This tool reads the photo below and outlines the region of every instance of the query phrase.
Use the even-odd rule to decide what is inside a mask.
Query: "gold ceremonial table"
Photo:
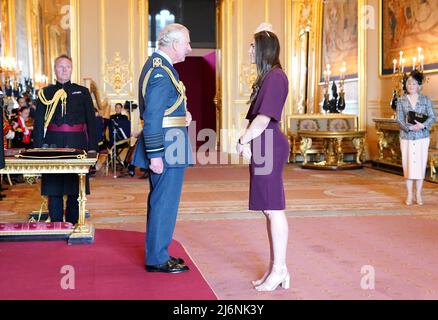
[[[32,177],[36,178],[42,174],[78,174],[79,178],[79,218],[78,223],[73,230],[60,231],[60,233],[67,233],[69,244],[90,243],[94,242],[94,226],[85,222],[86,212],[86,176],[89,172],[90,167],[95,164],[97,160],[97,156],[86,158],[70,159],[36,159],[10,158],[5,159],[6,167],[0,170],[0,174],[24,174],[27,178]],[[29,235],[51,235],[53,231],[44,232],[45,230],[31,232],[29,231],[18,235],[22,236]]]
[[[330,131],[299,131],[298,135],[301,140],[301,144],[300,149],[304,159],[302,167],[308,169],[335,170],[344,169],[357,169],[362,168],[362,163],[361,159],[364,152],[364,147],[365,131],[355,131],[332,132]],[[320,162],[314,162],[312,163],[308,162],[308,156],[307,152],[311,150],[313,141],[312,139],[322,139],[324,142],[324,161]],[[351,139],[356,151],[356,161],[351,163],[347,162],[344,162],[344,154],[342,145],[343,139]]]

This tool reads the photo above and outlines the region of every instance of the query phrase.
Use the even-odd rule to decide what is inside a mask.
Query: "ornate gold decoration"
[[[299,41],[300,47],[299,58],[300,62],[298,66],[299,70],[298,69],[299,79],[299,94],[297,97],[297,111],[300,115],[306,113],[306,108],[308,104],[308,75],[309,65],[306,64],[307,58],[309,54],[308,49],[309,36],[309,32],[305,31],[300,36],[300,43]]]
[[[362,164],[361,158],[364,151],[364,147],[365,131],[348,131],[340,132],[308,131],[299,131],[297,136],[301,137],[301,149],[304,160],[303,167],[306,168],[329,169],[353,169],[360,168]],[[307,156],[308,151],[312,148],[312,139],[322,139],[324,142],[324,161],[316,163],[308,163]],[[355,163],[348,163],[344,162],[343,139],[352,139],[356,152],[356,159]]]
[[[252,91],[252,87],[257,78],[257,73],[256,66],[253,64],[242,64],[241,66],[240,81],[240,94],[242,95],[246,95],[246,96],[250,95]]]
[[[300,3],[300,19],[299,21],[300,35],[305,32],[310,32],[312,28],[313,8],[310,0],[305,0]]]
[[[312,144],[312,139],[310,138],[302,138],[301,141],[300,146],[300,150],[304,158],[304,160],[303,164],[307,164],[308,163],[308,159],[307,154],[308,150],[311,148]]]
[[[105,74],[104,79],[105,83],[109,84],[117,94],[120,94],[125,87],[132,82],[132,75],[130,71],[130,65],[123,60],[122,60],[120,56],[120,52],[116,52],[114,58],[112,62],[105,65]]]
[[[352,141],[354,146],[355,146],[357,153],[356,157],[356,161],[358,164],[362,164],[362,158],[364,150],[364,139],[360,138],[354,138]]]
[[[367,5],[368,0],[358,0],[358,27],[358,71],[358,85],[359,89],[358,94],[359,120],[359,130],[366,130],[367,122],[367,90],[368,86],[367,79],[368,68],[367,51],[367,39],[368,31],[365,27],[366,20],[366,16],[365,12]]]
[[[400,129],[395,119],[379,119],[375,118],[377,119],[373,119],[376,125],[378,141],[379,153],[379,157],[378,161],[384,163],[400,166],[402,162],[401,158],[401,154],[399,137],[399,133]]]

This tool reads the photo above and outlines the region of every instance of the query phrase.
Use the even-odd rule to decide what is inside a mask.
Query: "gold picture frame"
[[[413,57],[418,57],[418,48],[421,47],[425,56],[424,71],[426,73],[438,72],[438,16],[436,13],[438,10],[438,2],[411,0],[379,0],[379,34],[380,38],[379,53],[379,75],[382,77],[390,77],[393,73],[393,59],[400,60],[400,51],[403,51],[403,56],[406,60],[405,65],[405,71],[408,72],[412,70],[413,66]]]
[[[330,77],[331,81],[340,79],[341,74],[340,70],[343,66],[343,62],[346,62],[347,71],[344,76],[346,80],[358,79],[359,70],[358,66],[359,58],[359,1],[353,0],[328,0],[323,3],[322,9],[321,38],[321,56],[320,85],[324,82],[323,74],[327,64],[330,64],[332,73]]]
[[[80,80],[80,59],[79,32],[79,0],[22,0],[27,2],[27,19],[30,56],[32,60],[33,70],[33,76],[40,75],[47,75],[49,83],[53,83],[55,77],[53,67],[53,63],[56,57],[62,54],[67,54],[71,56],[73,61],[73,68],[72,81],[77,82]]]

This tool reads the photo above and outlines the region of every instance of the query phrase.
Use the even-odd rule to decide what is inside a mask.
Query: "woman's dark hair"
[[[272,69],[277,68],[282,68],[281,64],[279,60],[280,50],[280,46],[278,38],[274,33],[267,31],[262,31],[254,35],[255,55],[255,61],[257,69],[257,78],[253,85],[252,89],[253,89],[249,103],[250,104],[256,100],[259,90],[266,76]]]
[[[424,76],[423,72],[417,70],[413,70],[409,75],[405,75],[403,79],[403,89],[406,94],[407,92],[407,82],[409,78],[412,78],[417,81],[418,85],[420,86],[422,85],[424,80]]]
[[[409,77],[411,77],[418,82],[419,85],[422,85],[423,83],[424,77],[423,73],[417,70],[414,70],[410,73]]]

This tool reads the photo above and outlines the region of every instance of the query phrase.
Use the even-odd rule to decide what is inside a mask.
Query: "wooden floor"
[[[405,188],[403,177],[367,168],[360,170],[335,172],[304,170],[295,165],[288,165],[285,172],[285,186],[287,202],[287,214],[291,227],[289,264],[294,268],[297,288],[286,293],[280,291],[268,297],[277,299],[346,298],[371,298],[384,299],[438,297],[438,272],[429,266],[438,259],[433,246],[437,244],[438,238],[433,230],[438,230],[438,184],[425,183],[423,196],[425,205],[408,207],[404,204]],[[263,214],[248,212],[248,167],[230,166],[200,166],[188,169],[184,185],[175,237],[186,249],[220,299],[266,299],[266,295],[255,293],[249,282],[263,271],[268,252]],[[92,193],[88,199],[88,208],[92,215],[90,220],[97,228],[127,230],[145,232],[147,180],[127,177],[117,179],[99,174],[91,181]],[[21,184],[9,188],[6,199],[0,203],[0,222],[26,221],[28,213],[40,208],[39,186]],[[346,271],[345,266],[346,261],[353,261],[357,264],[347,266],[360,273],[361,266],[374,262],[385,266],[385,281],[391,281],[372,293],[356,290],[360,279],[356,282],[355,273],[348,276],[339,288],[329,279],[324,278],[324,270],[315,270],[316,278],[308,274],[308,264],[320,264],[320,268],[330,267],[332,275],[341,278]],[[422,266],[416,271],[400,268],[399,258],[392,257],[394,248],[409,255],[413,265],[419,258],[416,254],[428,255],[431,260],[423,261],[428,273],[421,273]],[[406,287],[396,285],[397,276],[406,271],[417,278],[408,277],[409,281],[416,285],[417,294],[410,296],[400,291]],[[217,269],[218,265],[226,267],[231,274],[225,274]],[[358,255],[354,243],[364,251]],[[392,263],[399,264],[394,270],[387,266]],[[356,230],[363,232],[362,237],[355,234]],[[331,252],[332,258],[327,260],[327,252]],[[424,237],[419,235],[423,229],[425,233]],[[367,250],[368,243],[373,250]]]

